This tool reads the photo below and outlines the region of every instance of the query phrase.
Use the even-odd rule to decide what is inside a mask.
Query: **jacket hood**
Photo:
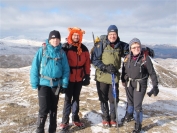
[[[46,45],[49,50],[60,50],[61,48],[61,42],[58,46],[54,47],[49,43],[49,39],[46,39]]]

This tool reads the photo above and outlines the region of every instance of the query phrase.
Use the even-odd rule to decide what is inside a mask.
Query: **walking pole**
[[[116,93],[115,80],[115,75],[114,74],[110,75],[112,76],[112,90],[114,99],[114,103],[116,115],[116,122],[117,124],[116,125],[118,132],[119,133],[118,120],[118,113],[117,106],[118,108],[117,104],[116,100],[117,102],[116,97]]]

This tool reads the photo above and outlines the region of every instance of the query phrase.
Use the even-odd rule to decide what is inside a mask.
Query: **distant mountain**
[[[10,36],[2,39],[0,39],[0,58],[1,64],[0,62],[0,67],[20,67],[29,66],[31,63],[33,57],[37,51],[42,45],[43,42],[45,42],[45,40],[34,38],[36,39],[30,39]],[[145,45],[155,50],[155,58],[164,58],[162,59],[168,58],[172,58],[177,59],[177,46],[173,45],[161,44],[163,45]],[[92,41],[84,40],[83,38],[83,44],[84,44],[88,47],[89,51],[93,46],[93,42]],[[65,42],[65,38],[61,38],[62,42]],[[14,65],[14,63],[13,60],[16,60]],[[17,60],[16,59],[19,59]]]
[[[176,45],[161,44],[158,44],[154,45],[145,45],[153,49],[155,53],[155,58],[161,58],[165,59],[168,58],[172,58],[177,59],[177,45],[175,46]]]

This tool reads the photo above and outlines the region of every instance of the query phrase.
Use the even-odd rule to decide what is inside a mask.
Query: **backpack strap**
[[[107,45],[107,43],[106,39],[102,41],[103,45],[103,51]]]
[[[60,59],[62,59],[62,55],[64,51],[61,49],[60,50],[60,58],[52,58],[48,56],[47,57],[46,54],[47,48],[46,47],[46,43],[43,43],[42,46],[42,56],[46,56],[46,57],[48,59],[52,59],[56,61]],[[55,81],[58,81],[62,78],[53,78],[40,74],[40,77],[46,79],[50,81],[50,86],[53,86],[53,82]],[[45,61],[44,66],[46,66],[46,62],[48,61]],[[41,67],[40,70],[41,72]],[[42,62],[41,61],[41,63],[42,63]],[[41,65],[40,64],[40,66],[41,66]]]
[[[70,66],[70,73],[73,74],[73,69],[82,69],[80,76],[81,78],[84,72],[85,75],[84,65],[82,66]]]
[[[128,54],[124,57],[124,61],[122,62],[127,63],[129,58],[130,58],[130,54]]]
[[[133,79],[129,77],[128,84],[127,82],[127,87],[131,86],[130,85],[130,81],[134,81],[138,83],[137,84],[136,91],[140,91],[140,81],[145,79],[148,78],[148,75],[147,75],[141,79]]]
[[[42,46],[42,56],[44,56],[46,52],[46,43],[43,43]]]
[[[40,77],[46,79],[50,81],[50,86],[53,86],[53,82],[56,81],[58,81],[62,78],[52,78],[47,76],[41,75],[40,76]]]

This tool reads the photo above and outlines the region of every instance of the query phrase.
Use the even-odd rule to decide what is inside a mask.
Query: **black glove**
[[[86,86],[90,84],[90,75],[86,74],[83,79],[82,84],[84,86]]]
[[[129,80],[129,79],[128,75],[125,75],[124,78],[127,83]]]
[[[105,67],[106,72],[110,73],[111,74],[117,74],[118,72],[118,70],[112,65],[114,64],[110,64]]]
[[[63,88],[61,85],[60,89],[60,93],[65,94],[67,89],[68,88]]]
[[[159,91],[158,87],[153,87],[150,92],[147,93],[147,94],[150,98],[153,93],[155,97],[156,96],[157,96],[159,92]]]

